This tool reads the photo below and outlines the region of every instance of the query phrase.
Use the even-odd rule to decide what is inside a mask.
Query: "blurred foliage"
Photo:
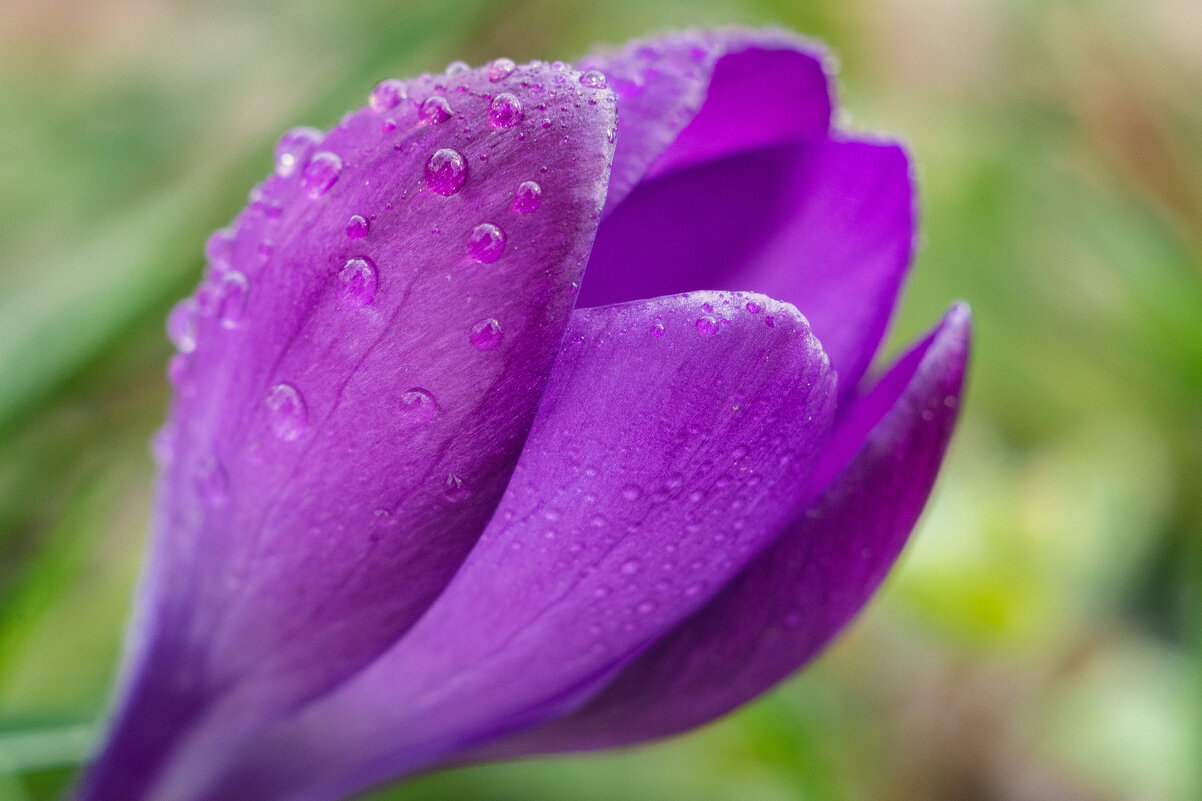
[[[316,0],[188,3],[181,0],[6,0],[0,7],[0,519],[0,801],[58,798],[87,754],[104,705],[145,534],[152,470],[145,445],[164,408],[165,310],[199,276],[203,238],[240,208],[244,191],[267,171],[274,137],[293,124],[330,125],[381,77],[421,72],[456,58],[571,58],[593,45],[687,24],[779,23],[826,40],[840,60],[845,126],[898,133],[911,145],[923,195],[923,246],[890,342],[890,353],[933,321],[954,296],[971,300],[979,326],[966,418],[923,526],[883,594],[822,660],[766,698],[700,733],[640,750],[455,770],[379,793],[378,799],[574,799],[1043,801],[1191,801],[1202,796],[1202,119],[1202,5],[1193,0],[978,0],[862,0],[816,5],[793,0],[692,0],[672,3],[527,0],[331,3]]]

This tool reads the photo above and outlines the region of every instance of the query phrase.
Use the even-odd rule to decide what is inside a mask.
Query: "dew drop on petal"
[[[488,71],[488,75],[490,82],[496,83],[501,81],[513,74],[516,69],[516,64],[512,59],[506,58],[499,58],[491,62]]]
[[[284,134],[279,141],[275,150],[275,173],[282,177],[289,177],[305,167],[322,138],[321,132],[311,127],[299,127],[291,130]]]
[[[414,387],[402,393],[399,399],[400,410],[404,419],[415,424],[426,423],[433,419],[439,407],[433,395],[428,391],[419,387]]]
[[[446,196],[452,195],[460,189],[466,180],[467,166],[465,159],[458,151],[450,148],[443,148],[436,151],[427,162],[425,169],[425,178],[427,186],[436,193]]]
[[[393,109],[407,97],[405,83],[395,79],[386,79],[377,84],[372,91],[369,98],[369,104],[373,111],[380,113]]]
[[[765,315],[765,323],[768,327],[775,328],[775,317],[771,315]]]
[[[763,308],[761,305],[753,301],[748,301],[745,305],[745,310],[752,314],[758,314],[762,312]]]
[[[182,300],[173,307],[167,318],[166,330],[169,338],[180,353],[190,353],[196,349],[198,324],[197,313],[197,302],[190,297]]]
[[[469,256],[477,261],[484,263],[493,263],[501,256],[505,248],[506,240],[504,233],[498,226],[490,223],[481,223],[474,228],[468,238],[468,246]]]
[[[246,311],[250,288],[248,279],[240,272],[231,270],[223,274],[218,292],[218,316],[223,327],[231,329],[237,326],[242,320]]]
[[[229,268],[232,261],[233,251],[235,240],[235,233],[227,227],[214,232],[206,242],[205,253],[208,261],[214,270],[222,272]]]
[[[585,87],[597,89],[602,89],[608,87],[608,82],[605,75],[601,72],[597,70],[589,70],[580,75],[579,82]]]
[[[515,95],[508,93],[502,93],[493,98],[488,109],[488,118],[493,127],[504,130],[512,127],[522,120],[523,116],[522,104]]]
[[[350,217],[345,229],[347,237],[354,240],[365,238],[369,231],[369,223],[367,219],[361,215],[356,214]]]
[[[422,104],[419,110],[419,118],[423,124],[438,124],[446,121],[453,115],[453,111],[448,101],[443,96],[435,95],[426,99]]]
[[[378,286],[378,275],[374,263],[366,257],[350,258],[345,263],[339,275],[343,285],[343,300],[347,305],[357,308],[368,306],[374,301]]]
[[[280,383],[272,387],[266,401],[270,414],[270,424],[276,436],[285,441],[293,441],[302,436],[307,427],[307,408],[302,395],[294,386],[288,383]]]
[[[456,60],[449,63],[445,70],[444,74],[448,77],[453,77],[470,70],[470,65],[461,60]]]
[[[718,329],[718,325],[714,317],[704,316],[697,319],[695,324],[698,333],[704,336],[709,336],[715,333]]]
[[[470,495],[470,490],[465,484],[462,478],[454,474],[448,474],[444,485],[443,494],[444,498],[452,503],[462,501]]]
[[[534,181],[524,181],[518,185],[515,191],[512,210],[521,213],[531,213],[537,211],[541,205],[542,193],[541,185]]]
[[[494,349],[500,344],[503,338],[503,333],[497,320],[493,318],[488,318],[477,323],[472,328],[468,339],[478,351],[486,351]]]
[[[664,324],[657,322],[650,327],[649,332],[652,337],[657,338],[663,338],[665,331]]]
[[[224,467],[215,457],[209,456],[202,461],[196,474],[196,485],[201,498],[208,503],[215,506],[223,505],[228,499],[229,486],[228,477]]]
[[[316,198],[325,194],[338,180],[343,166],[341,158],[335,154],[328,151],[323,151],[314,155],[304,168],[301,177],[301,184],[302,188],[310,198]]]

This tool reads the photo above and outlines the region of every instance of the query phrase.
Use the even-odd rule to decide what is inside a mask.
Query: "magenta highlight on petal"
[[[971,333],[969,310],[960,303],[894,363],[870,374],[918,242],[910,156],[898,142],[836,127],[827,54],[814,42],[777,30],[689,31],[631,43],[571,62],[494,60],[476,69],[458,60],[439,73],[376,83],[366,103],[328,131],[296,127],[283,136],[247,208],[203,246],[209,265],[197,289],[170,312],[172,407],[154,449],[159,463],[152,544],[114,718],[76,801],[335,801],[383,782],[467,762],[634,744],[701,726],[761,694],[810,660],[862,610],[900,553],[929,495],[960,411]]]

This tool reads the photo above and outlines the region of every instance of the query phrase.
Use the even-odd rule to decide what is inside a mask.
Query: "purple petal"
[[[501,756],[610,747],[673,734],[707,722],[761,694],[814,656],[862,607],[896,559],[928,496],[955,422],[968,354],[970,319],[966,306],[954,306],[936,330],[897,365],[844,424],[839,449],[858,439],[854,458],[812,506],[708,605],[631,664],[605,690],[580,711],[490,749],[480,756]]]
[[[602,224],[581,291],[580,305],[588,306],[696,289],[753,290],[793,303],[806,315],[839,374],[842,393],[852,392],[870,363],[887,325],[911,256],[914,231],[913,193],[905,151],[896,144],[822,140],[757,150],[683,170],[639,186]]]
[[[575,708],[639,653],[697,609],[757,554],[800,508],[794,489],[804,486],[832,419],[834,381],[820,346],[794,308],[759,296],[702,293],[576,312],[518,469],[495,518],[451,584],[408,635],[362,673],[300,714],[207,798],[326,799],[453,757],[476,743]],[[751,302],[763,308],[758,315],[744,309]]]
[[[126,694],[109,747],[93,773],[84,798],[136,798],[186,728],[207,714],[192,745],[194,758],[217,761],[239,734],[308,699],[375,657],[411,625],[450,578],[492,515],[520,453],[563,334],[605,197],[616,102],[610,91],[581,89],[578,73],[537,65],[519,68],[501,84],[491,83],[484,69],[381,86],[369,107],[347,116],[322,142],[313,130],[298,131],[281,143],[277,173],[256,190],[233,235],[214,238],[211,274],[173,326],[188,353],[175,360],[174,459],[162,474],[152,563],[142,598]],[[503,90],[512,104],[542,111],[495,126],[489,118],[490,101]],[[516,188],[527,180],[539,183],[542,203],[535,214],[511,210]]]
[[[619,97],[619,136],[606,212],[614,210],[641,181],[706,160],[771,145],[825,136],[829,127],[832,105],[821,45],[781,30],[733,30],[684,32],[657,39],[635,41],[614,52],[581,59],[580,68],[602,71]]]

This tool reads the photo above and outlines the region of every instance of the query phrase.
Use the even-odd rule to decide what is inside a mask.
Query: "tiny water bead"
[[[366,237],[369,231],[369,223],[367,219],[357,214],[350,217],[346,227],[346,234],[350,239],[357,240]]]
[[[432,155],[427,162],[425,170],[425,178],[427,186],[436,193],[446,196],[450,196],[459,190],[465,182],[467,173],[467,165],[463,156],[456,150],[449,148],[441,148]]]
[[[503,130],[510,128],[520,122],[523,117],[522,103],[515,95],[508,93],[502,93],[493,98],[488,109],[488,118],[493,127]]]
[[[604,89],[609,85],[606,76],[601,72],[597,70],[589,70],[580,75],[579,82],[585,87],[597,89]]]
[[[185,298],[173,307],[167,318],[166,330],[169,338],[180,353],[190,353],[196,349],[197,343],[198,317],[198,310],[196,301],[191,298]]]
[[[297,388],[288,383],[279,383],[273,387],[268,395],[266,403],[270,413],[270,423],[274,434],[282,440],[291,442],[302,436],[307,427],[307,408],[302,395]]]
[[[275,173],[282,177],[289,177],[306,166],[313,153],[322,139],[322,133],[316,129],[309,127],[301,127],[290,130],[281,137],[275,149]]]
[[[649,329],[650,335],[655,338],[662,338],[665,332],[665,328],[663,324],[659,322],[655,322]]]
[[[210,457],[204,459],[199,466],[195,479],[197,489],[202,499],[209,504],[216,506],[223,505],[228,498],[229,486],[228,476],[222,464],[214,457]]]
[[[449,119],[454,113],[448,101],[443,96],[435,95],[426,99],[422,104],[419,111],[419,118],[423,124],[439,124]]]
[[[541,204],[542,196],[541,186],[536,181],[525,181],[516,186],[512,207],[514,211],[521,213],[532,213],[538,210]]]
[[[366,257],[350,258],[345,263],[339,275],[343,285],[343,300],[347,305],[357,308],[368,306],[374,301],[378,286],[378,275],[374,263]]]
[[[483,263],[492,263],[499,259],[505,248],[506,240],[504,232],[496,225],[489,223],[481,223],[474,228],[468,238],[468,251],[471,258]]]
[[[341,158],[335,154],[328,151],[323,151],[314,155],[304,168],[301,177],[301,187],[310,198],[317,198],[327,193],[338,180],[343,166]]]
[[[231,270],[223,274],[218,292],[218,316],[223,327],[231,329],[237,326],[242,320],[245,314],[249,296],[250,287],[248,279],[240,272]]]
[[[426,423],[433,419],[439,407],[433,395],[428,391],[419,387],[414,387],[402,393],[399,399],[400,410],[403,418],[413,423]]]
[[[516,68],[516,64],[512,59],[506,58],[499,58],[490,63],[488,74],[489,81],[494,83],[499,82],[512,75]]]
[[[386,79],[377,84],[370,94],[369,103],[373,111],[380,113],[393,109],[407,98],[405,83],[395,79]]]
[[[763,311],[763,307],[759,304],[753,301],[748,301],[745,305],[745,310],[752,314],[758,314]]]
[[[695,324],[697,332],[703,336],[712,336],[718,329],[718,322],[712,317],[708,316],[704,316],[697,319]]]
[[[472,327],[469,337],[470,341],[477,350],[484,351],[495,349],[501,342],[503,338],[503,333],[497,320],[493,318],[488,318],[477,323]]]

